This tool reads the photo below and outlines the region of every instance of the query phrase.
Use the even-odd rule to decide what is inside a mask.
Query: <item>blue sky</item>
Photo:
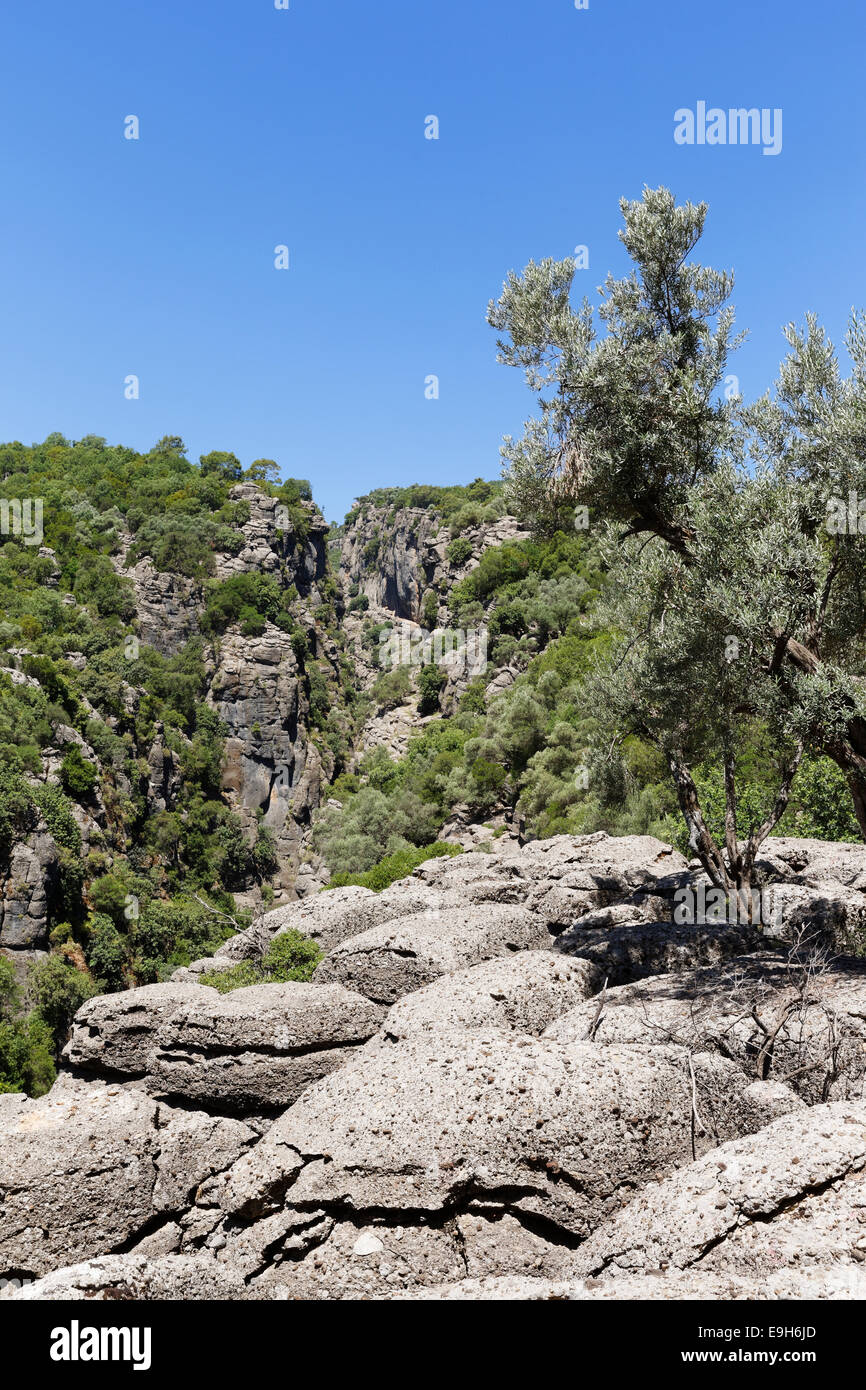
[[[341,519],[353,497],[376,486],[498,477],[500,436],[518,432],[533,403],[518,374],[498,365],[484,310],[510,268],[588,245],[591,267],[577,276],[578,290],[593,294],[607,271],[624,271],[617,200],[664,182],[679,196],[711,203],[702,259],[736,271],[738,323],[752,334],[735,367],[747,399],[764,392],[783,353],[781,325],[812,308],[840,339],[851,304],[864,305],[865,20],[860,0],[734,0],[712,6],[688,0],[592,0],[583,12],[570,0],[293,0],[284,12],[269,0],[19,1],[0,20],[0,124],[5,208],[0,223],[0,300],[3,310],[0,437],[30,443],[57,429],[73,439],[92,432],[145,450],[165,433],[183,435],[192,458],[216,448],[277,460],[286,475],[309,477],[329,520]],[[700,102],[783,110],[783,149],[775,158],[754,147],[677,146],[673,112]],[[124,399],[124,379],[134,373],[140,380],[139,400]],[[273,268],[278,243],[290,247],[290,270]],[[140,140],[124,140],[124,117],[140,119]],[[440,119],[439,141],[423,138],[427,115]],[[439,376],[440,399],[425,399],[425,377]]]

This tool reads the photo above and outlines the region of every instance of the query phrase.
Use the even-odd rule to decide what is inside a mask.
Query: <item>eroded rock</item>
[[[448,908],[401,917],[353,937],[334,949],[316,969],[314,979],[323,982],[337,981],[379,1002],[390,1003],[439,977],[491,958],[515,952],[543,948],[551,943],[543,921],[518,907],[489,904],[464,908]]]
[[[580,924],[556,938],[555,949],[571,956],[582,957],[596,964],[610,986],[618,985],[656,975],[673,973],[705,965],[716,965],[731,957],[766,950],[768,942],[756,928],[731,926],[675,926],[669,923],[635,922],[606,928],[582,928]]]
[[[753,1277],[787,1268],[861,1266],[866,1259],[866,1106],[845,1101],[795,1111],[776,1120],[758,1133],[725,1144],[679,1172],[639,1192],[628,1207],[604,1226],[575,1254],[575,1269],[582,1274],[642,1273],[658,1269],[679,1269]]]
[[[74,1019],[70,1040],[63,1053],[64,1059],[70,1066],[90,1071],[138,1076],[146,1075],[150,1055],[154,1049],[159,1028],[174,1011],[186,1003],[219,999],[216,990],[200,985],[171,983],[150,985],[114,994],[96,996],[81,1006]]]
[[[730,1057],[756,1078],[787,1080],[802,1097],[812,1104],[830,1099],[862,1098],[866,1073],[866,962],[847,958],[829,963],[765,953],[732,959],[721,965],[654,977],[606,991],[603,999],[577,1005],[550,1024],[545,1035],[563,1043],[591,1038],[600,1044],[611,1042],[652,1046],[675,1044],[698,1050],[712,1049]]]
[[[256,985],[221,995],[212,990],[181,1003],[163,1022],[149,1063],[148,1088],[154,1096],[183,1099],[215,1109],[242,1112],[282,1109],[291,1104],[307,1086],[343,1064],[353,1049],[371,1037],[379,1028],[384,1013],[370,1000],[334,984],[285,983]]]
[[[68,1081],[37,1101],[17,1095],[0,1096],[0,1277],[35,1276],[89,1257],[104,1254],[142,1234],[165,1217],[175,1202],[182,1209],[191,1202],[199,1183],[214,1175],[217,1163],[232,1164],[256,1136],[246,1126],[200,1114],[188,1115],[158,1104],[141,1090],[92,1084],[76,1085]]]
[[[413,993],[402,997],[391,1007],[383,1028],[384,1037],[397,1041],[415,1033],[458,1028],[494,1028],[539,1035],[552,1021],[599,990],[603,982],[598,968],[588,961],[565,959],[548,950],[533,950],[493,959],[440,978]]]

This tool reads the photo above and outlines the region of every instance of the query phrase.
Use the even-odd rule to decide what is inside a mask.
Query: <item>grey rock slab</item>
[[[147,1072],[148,1058],[155,1045],[158,1029],[174,1011],[186,1003],[220,999],[216,991],[203,985],[167,983],[150,985],[117,993],[97,996],[81,1006],[74,1019],[70,1039],[62,1055],[69,1065],[91,1071],[114,1072],[129,1075],[143,1075]]]
[[[780,1117],[758,1133],[726,1143],[661,1182],[646,1186],[625,1210],[597,1230],[575,1255],[575,1269],[582,1274],[642,1273],[659,1269],[694,1269],[750,1277],[787,1268],[862,1266],[866,1257],[866,1105],[845,1101],[801,1109]]]
[[[590,1043],[561,1045],[510,1032],[464,1031],[414,1035],[390,1049],[359,1055],[311,1089],[277,1120],[257,1147],[214,1185],[215,1197],[227,1211],[266,1214],[283,1203],[297,1210],[444,1213],[477,1201],[498,1201],[513,1211],[535,1214],[563,1231],[583,1236],[630,1198],[635,1186],[690,1161],[694,1153],[760,1127],[782,1111],[802,1104],[788,1088],[750,1083],[737,1066],[709,1053],[691,1060],[683,1049],[602,1048]],[[699,1128],[693,1123],[693,1093],[702,1118]]]
[[[336,981],[377,1001],[390,1003],[439,977],[491,958],[515,952],[549,947],[552,941],[542,921],[519,907],[493,903],[425,912],[397,919],[356,936],[335,948],[315,970],[314,981]]]
[[[383,1026],[383,1037],[398,1041],[414,1033],[459,1028],[494,1028],[538,1035],[554,1020],[599,990],[603,982],[598,968],[588,961],[561,957],[549,950],[531,950],[486,961],[443,977],[398,1000],[390,1010]]]
[[[49,1094],[34,1101],[18,1095],[0,1096],[0,1278],[12,1270],[40,1276],[52,1269],[113,1250],[190,1205],[199,1186],[222,1166],[232,1166],[257,1137],[246,1125],[156,1104],[143,1090],[64,1078]]]
[[[160,1143],[154,1103],[141,1091],[92,1087],[34,1100],[15,1095],[0,1098],[0,1278],[10,1269],[36,1275],[110,1249],[139,1231],[150,1219]]]
[[[216,1174],[231,1167],[242,1154],[258,1142],[259,1135],[245,1124],[232,1118],[211,1116],[201,1111],[161,1104],[157,1107],[156,1122],[159,1129],[159,1149],[156,1160],[156,1177],[152,1197],[153,1212],[161,1214],[182,1213],[193,1204],[199,1188]]]
[[[384,1016],[380,1007],[336,984],[296,983],[256,985],[221,995],[209,990],[207,1000],[198,997],[177,1008],[161,1026],[149,1066],[148,1088],[154,1096],[183,1099],[218,1110],[249,1111],[282,1109],[291,1104],[308,1085],[345,1063],[352,1050],[376,1033]]]
[[[681,1045],[692,1050],[717,1050],[756,1077],[786,1080],[809,1103],[846,1098],[863,1099],[866,1072],[866,961],[842,957],[813,971],[808,963],[766,952],[752,956],[736,957],[720,965],[650,978],[606,990],[604,998],[576,1005],[548,1025],[545,1036],[564,1043],[590,1038],[600,1044]]]

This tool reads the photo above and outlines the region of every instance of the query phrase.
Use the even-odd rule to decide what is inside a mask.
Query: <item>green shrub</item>
[[[70,806],[60,787],[51,783],[46,783],[39,786],[31,788],[30,792],[55,842],[75,855],[80,854],[82,844],[81,833]],[[86,763],[87,768],[92,768],[94,764]]]
[[[60,768],[60,780],[65,791],[78,801],[87,800],[91,797],[98,780],[98,770],[95,764],[84,758],[78,746],[72,743],[64,756]]]
[[[128,982],[129,964],[128,944],[111,918],[97,912],[89,919],[90,936],[85,954],[88,966],[94,978],[105,992],[122,991]]]
[[[60,956],[52,954],[37,962],[31,969],[28,985],[35,1002],[37,1015],[48,1025],[58,1050],[64,1042],[73,1018],[79,1007],[89,998],[102,992],[100,988],[89,976],[62,960]]]
[[[309,982],[317,965],[325,956],[318,944],[293,929],[289,929],[279,935],[272,941],[260,962],[244,961],[226,970],[209,972],[201,975],[201,983],[216,988],[221,994],[256,984],[267,983]]]
[[[429,630],[435,630],[438,620],[438,600],[436,594],[433,590],[427,590],[422,603],[421,616],[422,625]]]
[[[422,666],[418,676],[419,702],[418,709],[420,715],[430,715],[439,709],[440,693],[447,680],[447,674],[434,664]]]
[[[26,1092],[31,1097],[38,1097],[49,1091],[56,1078],[51,1028],[37,1015],[33,1013],[26,1018],[0,1022],[0,1093]]]
[[[472,554],[473,546],[466,537],[458,536],[448,544],[447,557],[451,565],[455,567],[462,567]]]
[[[377,678],[371,690],[371,695],[379,710],[388,710],[396,707],[408,699],[411,692],[411,682],[408,667],[399,666],[382,672]]]
[[[460,846],[438,841],[432,844],[417,848],[408,848],[383,858],[368,871],[358,874],[343,873],[333,875],[325,890],[352,885],[363,886],[379,893],[396,881],[407,876],[419,865],[429,859],[460,854]]]

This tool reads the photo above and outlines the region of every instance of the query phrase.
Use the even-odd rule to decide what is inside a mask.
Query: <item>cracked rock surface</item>
[[[451,858],[432,859],[380,894],[352,886],[280,906],[166,983],[90,1000],[77,1013],[55,1087],[39,1100],[0,1095],[0,1279],[4,1298],[558,1300],[863,1298],[866,1291],[866,963],[844,952],[865,947],[866,846],[771,839],[756,869],[781,911],[768,929],[722,924],[672,925],[677,895],[701,882],[700,872],[659,839],[598,834],[521,845],[513,838]],[[302,930],[328,952],[310,984],[259,984],[223,994],[199,984],[205,969],[260,958],[276,934]]]
[[[382,1032],[389,1040],[398,1041],[414,1033],[453,1028],[497,1028],[539,1036],[552,1021],[595,994],[603,983],[599,969],[589,961],[564,959],[549,951],[532,950],[493,959],[442,977],[397,1001],[389,1011]]]
[[[824,964],[815,972],[802,962],[766,952],[732,959],[721,965],[657,976],[606,991],[603,1001],[581,1002],[551,1022],[544,1035],[565,1043],[591,1037],[600,1044],[611,1042],[649,1046],[671,1044],[718,1051],[758,1077],[786,1080],[810,1103],[839,1098],[863,1098],[866,1069],[866,961],[848,958]]]
[[[0,1277],[43,1274],[58,1266],[112,1251],[144,1235],[167,1219],[168,1213],[189,1207],[200,1184],[221,1166],[230,1166],[257,1135],[239,1122],[160,1105],[140,1090],[68,1083],[36,1101],[17,1095],[0,1095]]]
[[[861,1265],[866,1259],[866,1107],[837,1101],[785,1115],[750,1138],[725,1144],[680,1172],[638,1194],[627,1210],[597,1231],[576,1255],[575,1270],[587,1274],[634,1272],[672,1268],[755,1276],[789,1267]]]
[[[462,908],[430,910],[401,917],[351,938],[336,947],[316,969],[314,979],[321,982],[336,981],[379,1002],[388,1003],[462,967],[514,952],[540,949],[553,944],[543,920],[517,906],[488,904]]]

